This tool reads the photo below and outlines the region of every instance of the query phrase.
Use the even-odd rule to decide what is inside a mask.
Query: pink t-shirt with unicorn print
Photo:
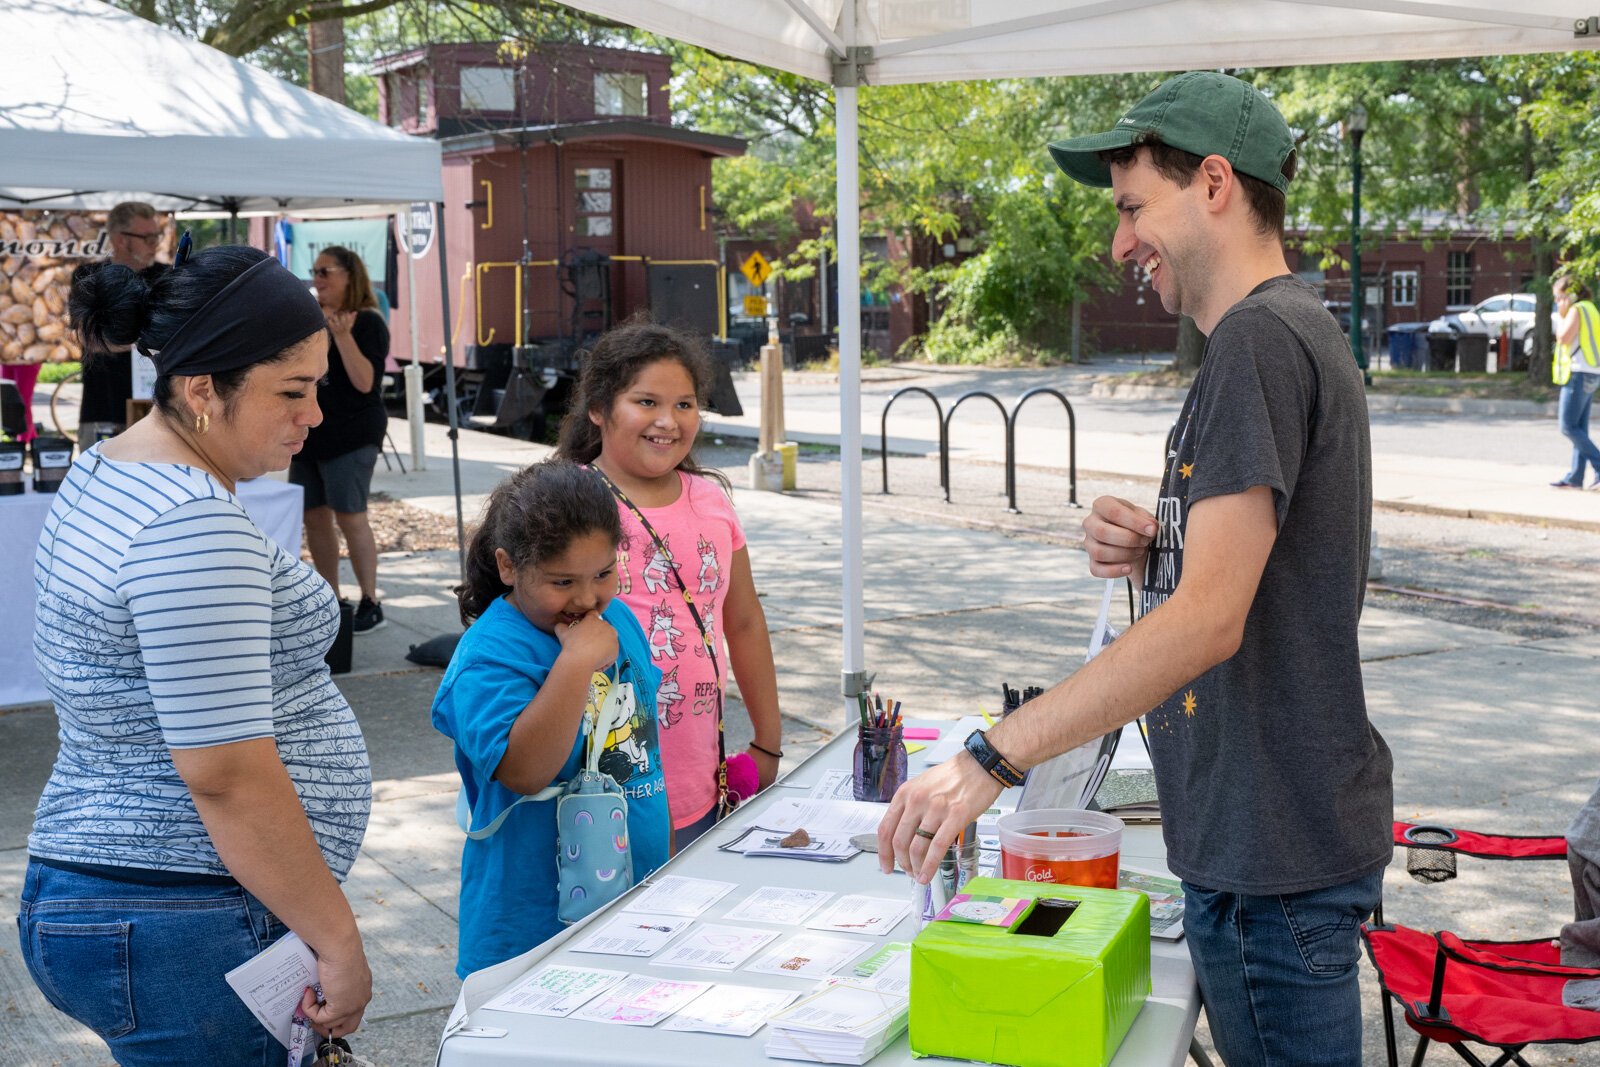
[[[719,486],[705,478],[679,472],[684,488],[677,501],[662,508],[640,508],[671,555],[669,563],[632,511],[619,503],[623,534],[618,554],[619,595],[633,611],[647,635],[653,662],[663,674],[656,694],[660,745],[673,827],[687,827],[705,816],[715,804],[718,749],[716,730],[717,687],[725,683],[729,667],[721,619],[734,552],[746,546],[743,532],[729,499]],[[703,639],[673,574],[674,564],[714,641],[716,670],[706,652]]]

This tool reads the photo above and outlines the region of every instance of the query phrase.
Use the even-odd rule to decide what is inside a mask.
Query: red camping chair
[[[1399,1067],[1391,1000],[1403,1005],[1405,1021],[1419,1036],[1411,1067],[1421,1066],[1430,1042],[1450,1045],[1472,1067],[1530,1066],[1520,1053],[1527,1045],[1539,1043],[1574,1044],[1600,1039],[1600,1012],[1564,1007],[1562,990],[1568,979],[1600,978],[1600,970],[1561,966],[1559,940],[1552,938],[1530,941],[1465,940],[1447,932],[1431,934],[1384,922],[1381,905],[1360,931],[1383,991],[1385,1033],[1390,1067]],[[1395,845],[1408,849],[1407,869],[1417,881],[1435,883],[1455,877],[1456,854],[1492,859],[1566,859],[1565,838],[1492,835],[1398,822],[1393,824]],[[1501,1054],[1488,1066],[1466,1043],[1495,1047]]]

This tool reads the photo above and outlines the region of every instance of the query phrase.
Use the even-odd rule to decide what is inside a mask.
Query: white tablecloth
[[[30,492],[21,495],[0,497],[0,585],[4,605],[0,612],[0,706],[49,701],[49,696],[35,668],[33,646],[33,565],[38,538],[56,494]],[[303,492],[300,486],[270,479],[256,479],[238,484],[238,495],[250,517],[266,535],[294,556],[300,554]]]
[[[741,970],[726,972],[656,968],[651,960],[575,953],[570,945],[574,934],[587,935],[638,893],[638,889],[608,906],[585,926],[568,928],[521,958],[471,977],[456,1010],[471,1009],[465,1022],[492,1030],[453,1036],[443,1042],[439,1061],[442,1067],[600,1067],[618,1064],[650,1064],[656,1067],[766,1067],[776,1062],[764,1054],[766,1031],[740,1038],[483,1010],[480,1005],[494,992],[546,962],[623,971],[638,975],[805,991],[805,982]],[[812,863],[783,858],[754,858],[716,850],[735,831],[721,825],[692,843],[657,873],[738,883],[739,887],[710,908],[697,922],[714,922],[758,885],[802,887],[886,897],[908,894],[909,880],[880,874],[875,856],[862,855],[843,863]],[[1151,947],[1152,992],[1114,1057],[1111,1067],[1184,1067],[1201,1004],[1186,944],[1155,941]],[[776,801],[800,797],[830,769],[849,769],[856,732],[846,729],[785,778],[730,817],[734,824],[759,823],[763,809]],[[1159,826],[1127,826],[1120,853],[1125,864],[1166,874],[1165,849]],[[872,1067],[912,1067],[917,1063],[952,1063],[944,1060],[915,1061],[903,1035],[871,1061]],[[862,938],[864,946],[911,939],[919,928],[909,916],[883,939]],[[926,752],[909,757],[913,774],[926,768]],[[908,724],[952,731],[953,723],[921,721]]]

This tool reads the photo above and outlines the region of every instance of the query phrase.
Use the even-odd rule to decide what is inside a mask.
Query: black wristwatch
[[[1013,787],[1023,785],[1025,775],[1000,754],[990,743],[983,730],[974,730],[967,738],[964,745],[966,750],[989,775],[1004,786]]]

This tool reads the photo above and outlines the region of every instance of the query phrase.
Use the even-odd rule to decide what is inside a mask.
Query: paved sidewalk
[[[1474,517],[1513,519],[1600,530],[1600,494],[1553,489],[1547,484],[1564,473],[1571,453],[1552,416],[1533,404],[1502,405],[1489,411],[1452,412],[1438,405],[1398,405],[1377,397],[1372,406],[1374,496],[1380,506]],[[1154,480],[1161,475],[1164,439],[1180,411],[1180,393],[1134,398],[1100,396],[1111,372],[1133,369],[1123,361],[1043,369],[925,368],[906,365],[872,369],[863,381],[861,414],[864,449],[877,450],[885,404],[899,390],[921,386],[938,396],[947,415],[954,400],[970,391],[988,391],[1008,409],[1028,390],[1047,386],[1065,394],[1075,410],[1078,471]],[[840,431],[837,378],[803,373],[785,379],[785,419],[790,440],[837,445]],[[1048,396],[1037,396],[1017,419],[1016,450],[1019,464],[1064,470],[1069,460],[1068,418],[1060,402]],[[1000,463],[1005,459],[1005,436],[1001,415],[989,401],[974,397],[961,406],[958,420],[950,421],[950,450],[955,457]],[[912,394],[895,401],[891,417],[890,451],[937,455],[940,430],[928,398]],[[712,417],[705,420],[708,431],[753,438],[759,426],[760,382],[757,374],[745,373],[735,377],[745,414],[736,418]]]
[[[1593,642],[1525,640],[1369,606],[1362,623],[1364,673],[1373,717],[1397,754],[1396,813],[1524,833],[1559,831],[1595,785],[1593,700],[1600,678],[1600,650]],[[447,743],[428,727],[427,709],[438,674],[403,662],[405,647],[429,635],[460,630],[448,588],[457,579],[457,555],[450,551],[386,554],[379,568],[390,626],[357,642],[355,672],[338,679],[360,719],[372,753],[376,802],[361,856],[347,886],[371,955],[377,991],[356,1049],[391,1067],[428,1064],[457,983],[453,976],[460,835],[453,822],[454,777]],[[1049,684],[1079,663],[1099,598],[1099,583],[1087,576],[1080,553],[984,531],[936,525],[921,517],[876,511],[866,533],[867,664],[914,715],[954,718],[992,700],[998,683]],[[841,726],[838,509],[826,501],[734,490],[773,635],[791,766]],[[1570,887],[1561,864],[1464,865],[1461,881],[1423,893],[1403,875],[1402,860],[1389,873],[1389,906],[1395,918],[1508,938],[1552,932],[1570,910]],[[53,758],[55,723],[49,708],[0,710],[0,751],[7,753],[0,781],[0,912],[15,912],[32,809]],[[0,1026],[11,1063],[76,1065],[108,1063],[95,1039],[49,1009],[24,973],[13,943],[0,937]],[[468,523],[500,476],[546,453],[545,448],[464,430],[460,444]],[[441,514],[454,515],[448,445],[443,428],[429,425],[427,472],[378,471],[374,488]],[[1369,975],[1364,981],[1369,1063],[1378,1061],[1377,997]],[[1562,1062],[1598,1065],[1600,1053],[1578,1049]],[[734,702],[729,721],[737,745],[740,714]],[[1147,437],[1137,434],[1137,453],[1149,453]]]

